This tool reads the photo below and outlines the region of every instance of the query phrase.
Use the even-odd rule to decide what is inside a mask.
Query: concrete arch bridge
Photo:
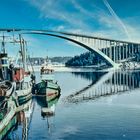
[[[20,34],[34,34],[51,36],[59,38],[70,41],[81,46],[81,47],[85,48],[90,51],[97,55],[102,59],[110,66],[114,68],[119,68],[123,64],[126,62],[130,62],[136,59],[139,61],[140,59],[140,43],[131,42],[118,40],[111,39],[93,36],[87,35],[78,34],[74,33],[61,32],[55,31],[45,30],[41,30],[23,29],[0,29],[0,31],[5,32],[12,32]]]

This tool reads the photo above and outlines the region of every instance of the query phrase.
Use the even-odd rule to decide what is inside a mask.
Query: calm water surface
[[[109,72],[111,73],[103,72],[59,72],[55,73],[55,78],[61,88],[61,96],[56,104],[55,115],[51,117],[42,117],[41,112],[41,106],[34,97],[32,105],[33,107],[32,112],[27,110],[26,111],[26,118],[27,116],[26,124],[24,120],[20,119],[20,122],[16,128],[9,133],[8,138],[10,139],[25,140],[29,139],[30,140],[124,140],[140,140],[140,89],[139,91],[140,83],[140,71],[132,71],[122,72],[117,72]],[[37,80],[40,80],[38,73]],[[22,113],[21,111],[20,116],[23,116]]]

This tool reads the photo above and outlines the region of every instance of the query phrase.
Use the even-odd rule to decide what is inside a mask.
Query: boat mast
[[[19,34],[20,46],[22,58],[23,63],[23,67],[26,72],[27,70],[27,64],[26,61],[27,63],[26,57],[26,53],[25,40],[22,38],[21,34]]]
[[[7,72],[8,68],[8,60],[5,47],[5,41],[6,43],[5,38],[9,36],[5,36],[4,33],[4,31],[2,36],[1,35],[0,37],[2,37],[1,45],[0,59],[0,66],[1,64],[0,75],[1,79],[4,80],[8,78]]]
[[[5,54],[6,53],[5,48],[5,37],[3,32],[2,39],[2,43],[1,52]]]

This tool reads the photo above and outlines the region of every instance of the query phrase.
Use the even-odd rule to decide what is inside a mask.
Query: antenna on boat
[[[25,71],[27,71],[27,51],[25,43],[25,40],[23,38],[23,63]]]
[[[15,46],[16,41],[17,42],[15,38],[14,31],[15,31],[14,28],[12,33],[13,39],[13,43]]]

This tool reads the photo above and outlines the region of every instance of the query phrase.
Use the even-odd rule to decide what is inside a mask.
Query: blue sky
[[[3,28],[13,27],[18,28],[44,29],[49,29],[53,30],[62,31],[84,33],[90,34],[95,36],[99,36],[116,39],[120,39],[140,42],[140,12],[139,8],[140,2],[139,0],[0,0],[0,27]],[[81,53],[86,51],[84,48],[77,47],[73,44],[63,40],[51,37],[32,36],[26,35],[25,37],[28,42],[29,50],[33,56],[45,56],[46,54],[50,56],[73,56]]]

